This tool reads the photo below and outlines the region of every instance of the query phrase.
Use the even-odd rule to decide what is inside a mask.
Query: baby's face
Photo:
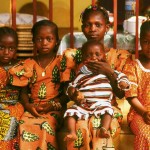
[[[86,51],[83,55],[83,61],[104,61],[105,59],[105,54],[102,46],[98,45],[92,45],[88,47]]]

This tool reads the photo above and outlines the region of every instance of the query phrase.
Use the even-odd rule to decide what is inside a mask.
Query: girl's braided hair
[[[146,33],[150,31],[150,20],[147,20],[143,22],[140,29],[140,38],[144,36]]]
[[[31,30],[31,32],[33,36],[33,37],[32,41],[35,42],[35,38],[37,34],[40,27],[43,26],[48,26],[53,28],[53,31],[56,37],[57,42],[59,42],[59,38],[58,29],[57,25],[53,22],[49,20],[41,20],[37,22],[36,22],[33,26]]]
[[[1,37],[5,35],[9,35],[13,37],[15,40],[17,45],[18,43],[18,37],[17,33],[13,28],[5,26],[1,26],[3,27],[0,27],[0,37]]]
[[[109,16],[107,10],[105,8],[95,4],[96,5],[91,5],[86,8],[85,9],[81,14],[80,17],[81,22],[84,23],[85,19],[86,20],[90,13],[94,12],[98,12],[98,13],[102,14],[106,22],[106,24],[107,24],[111,23],[109,21]]]

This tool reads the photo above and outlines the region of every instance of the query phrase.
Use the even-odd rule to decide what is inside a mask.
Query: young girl
[[[86,120],[90,118],[91,116],[95,116],[97,118],[101,119],[100,134],[99,136],[102,138],[109,138],[110,136],[108,132],[112,118],[113,114],[113,110],[111,105],[111,101],[113,96],[112,88],[109,82],[109,80],[105,75],[101,74],[94,74],[86,68],[86,63],[92,60],[93,61],[101,61],[105,62],[106,58],[103,44],[98,41],[94,40],[89,40],[91,41],[86,42],[81,49],[82,55],[82,64],[78,74],[74,81],[71,83],[69,85],[67,92],[70,98],[76,102],[76,104],[74,105],[66,111],[64,115],[67,121],[67,124],[69,132],[65,139],[68,140],[75,140],[77,139],[75,123],[76,124],[76,119],[81,120]],[[119,86],[124,86],[125,90],[129,86],[129,82],[126,77],[123,73],[120,73],[119,78]],[[120,72],[114,71],[118,74]]]
[[[12,84],[20,86],[25,86],[22,91],[21,95],[23,102],[24,107],[26,111],[23,115],[21,119],[21,124],[19,128],[21,136],[20,143],[20,149],[28,149],[34,150],[41,149],[45,150],[46,149],[59,149],[56,140],[56,130],[61,123],[61,119],[60,117],[62,113],[62,108],[66,108],[66,102],[67,98],[63,93],[63,85],[59,83],[61,79],[60,66],[60,58],[56,56],[57,50],[57,46],[59,42],[58,29],[55,23],[48,20],[43,20],[35,23],[32,29],[33,39],[34,46],[38,53],[39,54],[32,59],[28,59],[22,62],[10,70],[10,72],[13,76],[13,82]],[[29,98],[28,94],[29,94],[27,86],[28,86],[31,93]]]
[[[18,135],[18,126],[19,120],[24,111],[23,107],[20,103],[19,100],[19,96],[20,88],[10,85],[8,81],[8,70],[17,63],[17,60],[13,58],[15,58],[16,51],[18,42],[18,38],[17,34],[15,30],[9,27],[0,27],[0,149],[7,150],[11,150],[18,149],[19,136]]]
[[[147,21],[142,24],[140,34],[140,40],[141,48],[142,50],[140,52],[139,59],[137,59],[131,63],[127,64],[124,69],[124,73],[128,76],[130,81],[131,81],[131,86],[130,90],[126,92],[126,97],[128,101],[131,105],[131,107],[130,111],[128,115],[128,122],[130,127],[132,131],[135,135],[134,144],[134,150],[149,150],[150,146],[150,21]]]
[[[110,23],[109,22],[109,17],[107,11],[102,7],[95,5],[90,5],[83,11],[80,18],[81,18],[82,24],[82,30],[88,41],[92,39],[98,40],[99,41],[104,44],[104,46],[107,62],[91,61],[86,65],[90,71],[91,70],[94,73],[99,74],[103,74],[107,76],[109,78],[113,91],[115,94],[113,98],[112,103],[114,111],[114,115],[112,120],[110,129],[111,135],[114,140],[119,139],[119,134],[121,129],[119,124],[122,116],[122,114],[119,108],[118,107],[115,97],[115,95],[120,98],[124,97],[124,91],[118,88],[117,89],[118,85],[116,81],[118,77],[118,76],[115,72],[114,74],[114,69],[121,72],[125,64],[129,59],[131,55],[128,51],[124,50],[120,50],[112,48],[109,48],[105,46],[104,39],[105,34],[108,32]],[[88,121],[88,126],[86,121],[82,121],[78,120],[76,126],[76,130],[80,139],[82,138],[79,143],[78,141],[77,141],[70,143],[67,145],[68,149],[75,150],[79,148],[79,147],[88,150],[90,149],[89,143],[90,143],[92,139],[94,141],[94,145],[93,150],[100,149],[105,146],[106,147],[113,147],[112,143],[109,144],[109,139],[106,145],[105,138],[100,141],[101,140],[94,137],[93,139],[88,137],[91,137],[91,135],[95,135],[96,131],[98,127],[101,123],[100,120],[97,119],[93,117],[89,120]],[[80,54],[78,50],[76,49],[66,49],[63,54],[62,61],[63,78],[67,80],[69,80],[66,78],[68,73],[73,74],[73,70],[77,68],[80,63]],[[117,142],[113,144],[115,144],[115,147],[117,150],[119,142]]]

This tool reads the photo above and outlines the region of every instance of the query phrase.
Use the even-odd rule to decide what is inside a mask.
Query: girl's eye
[[[150,43],[146,40],[144,40],[143,43],[147,45],[148,44]]]
[[[0,46],[0,50],[4,50],[6,48],[4,46]]]
[[[0,46],[0,50],[3,50],[8,49],[8,51],[13,52],[16,50],[16,47],[10,47]]]
[[[12,52],[13,52],[17,49],[14,47],[9,47],[8,50]]]
[[[50,37],[49,37],[47,38],[46,38],[48,42],[50,42],[54,39]]]
[[[90,24],[84,24],[83,27],[88,28],[86,27],[90,27]]]
[[[49,37],[45,38],[37,38],[36,40],[37,42],[41,42],[45,40],[49,42],[50,42],[55,38]]]
[[[96,24],[96,27],[101,27],[101,24]]]
[[[36,40],[37,42],[41,42],[42,40],[42,38],[37,38]]]

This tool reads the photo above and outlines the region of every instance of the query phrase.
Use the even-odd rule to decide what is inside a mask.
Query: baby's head
[[[81,49],[82,55],[82,60],[83,62],[88,61],[104,61],[106,60],[105,55],[105,51],[104,46],[100,41],[94,40],[90,40],[85,43],[83,45]]]

